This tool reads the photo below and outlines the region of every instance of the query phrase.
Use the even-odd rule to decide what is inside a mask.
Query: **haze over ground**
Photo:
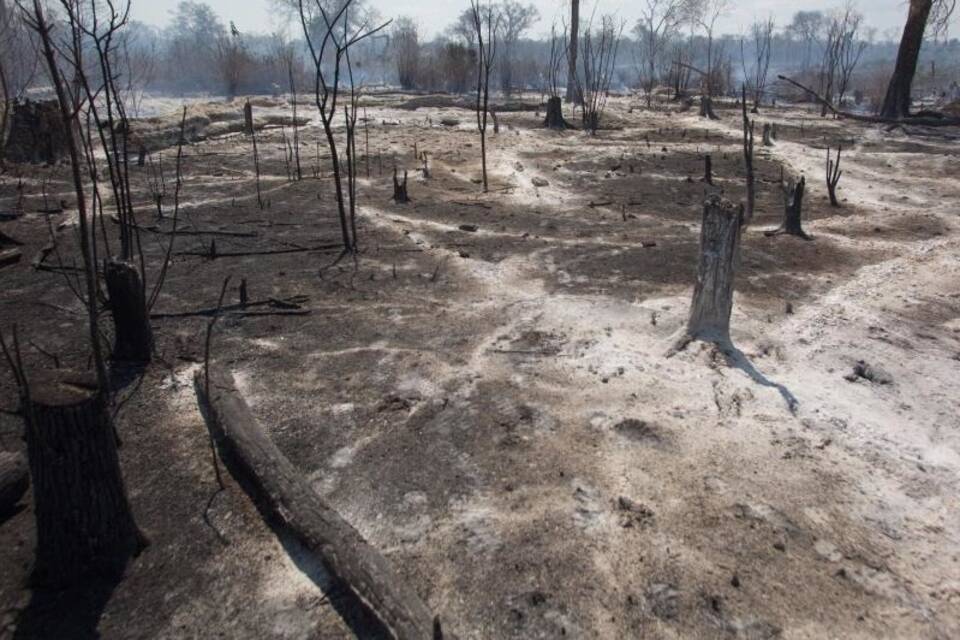
[[[772,15],[780,26],[788,24],[796,10],[827,10],[840,6],[842,0],[743,0],[735,3],[729,14],[720,19],[720,31],[724,33],[738,33],[745,30],[754,20]],[[430,38],[443,31],[469,4],[466,0],[461,2],[409,0],[368,0],[369,5],[376,8],[386,19],[405,15],[417,20],[423,35]],[[206,0],[224,22],[232,20],[241,31],[267,32],[282,28],[287,22],[285,15],[272,0],[256,0],[249,2],[237,2],[233,0]],[[865,13],[868,25],[877,29],[878,38],[898,38],[906,15],[906,5],[902,0],[872,0],[857,3],[858,8]],[[134,18],[156,26],[166,26],[179,0],[156,0],[149,3],[134,3],[132,11]],[[567,12],[568,3],[562,0],[528,0],[538,8],[541,18],[532,31],[532,36],[548,32],[553,18]],[[629,30],[639,17],[641,3],[624,0],[599,0],[598,13],[613,13],[625,19]],[[589,15],[594,4],[585,1],[580,13]]]

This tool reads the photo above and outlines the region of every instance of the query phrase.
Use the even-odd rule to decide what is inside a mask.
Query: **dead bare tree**
[[[486,135],[489,111],[490,77],[496,58],[497,38],[501,18],[497,9],[489,0],[484,4],[479,0],[471,0],[470,12],[478,50],[477,60],[476,111],[477,128],[479,132],[481,141],[482,177],[483,191],[487,192],[489,188],[488,182],[486,148]]]
[[[620,40],[624,26],[623,22],[617,22],[612,15],[602,15],[600,19],[600,26],[593,30],[593,16],[587,23],[580,37],[583,72],[583,79],[578,75],[576,79],[578,99],[582,106],[583,129],[594,135],[599,128],[601,118],[606,106],[609,94],[609,88],[613,78]]]
[[[641,83],[646,94],[647,107],[652,106],[653,93],[659,79],[659,70],[667,43],[683,19],[684,0],[645,0],[640,9],[641,16],[633,30],[636,36],[641,59]]]
[[[345,0],[340,8],[331,15],[319,0],[314,0],[313,5],[322,20],[323,26],[319,37],[311,26],[311,19],[304,0],[298,0],[298,13],[314,66],[314,95],[329,151],[344,253],[356,252],[357,248],[357,239],[351,231],[352,214],[355,210],[354,197],[356,193],[351,178],[345,193],[343,182],[344,167],[339,154],[334,128],[334,120],[337,114],[342,80],[349,81],[350,93],[354,95],[353,77],[348,54],[352,47],[386,28],[391,22],[383,23],[376,27],[370,27],[366,21],[355,25],[349,13],[353,0]],[[329,61],[332,69],[324,69]],[[345,117],[349,119],[349,108]]]
[[[748,70],[744,41],[741,37],[740,45],[741,51],[741,63],[744,76],[747,80],[752,96],[752,113],[759,113],[759,106],[766,89],[772,51],[773,34],[775,29],[775,20],[771,17],[762,22],[758,21],[751,26],[751,34],[753,42],[753,57],[751,61],[751,66]]]
[[[869,44],[860,37],[864,15],[856,10],[852,4],[848,2],[839,17],[840,24],[837,48],[837,77],[836,82],[837,104],[841,106],[848,91],[853,74]]]
[[[840,206],[836,193],[836,189],[842,174],[840,167],[842,147],[838,145],[837,153],[835,161],[831,156],[831,151],[829,147],[827,148],[826,161],[826,180],[831,206],[836,207]]]
[[[745,167],[747,201],[744,219],[744,225],[749,225],[752,221],[754,213],[756,196],[755,195],[754,150],[754,121],[749,118],[747,112],[747,99],[746,88],[744,85],[741,90],[742,98],[741,103],[743,127],[743,151]]]
[[[566,33],[558,33],[555,23],[551,28],[550,51],[548,65],[546,70],[547,90],[549,97],[547,103],[547,111],[544,122],[546,128],[557,130],[563,130],[570,127],[563,115],[560,88],[561,75],[566,55],[566,46],[567,38]]]
[[[277,35],[277,56],[286,72],[289,90],[291,95],[293,139],[292,141],[293,157],[296,178],[297,182],[302,180],[302,172],[300,156],[300,137],[298,115],[298,92],[296,80],[296,75],[301,71],[296,52],[293,46],[283,36]]]
[[[577,100],[576,82],[576,78],[578,71],[577,63],[578,51],[578,39],[580,31],[579,8],[579,0],[571,0],[571,9],[569,29],[569,40],[567,52],[568,70],[567,80],[566,99],[569,103]]]
[[[41,0],[32,0],[32,4],[17,3],[27,24],[38,35],[45,64],[56,95],[64,125],[77,204],[83,278],[82,285],[95,374],[57,370],[48,374],[27,374],[20,357],[16,333],[11,350],[0,340],[7,361],[14,373],[23,406],[37,525],[37,551],[34,571],[37,582],[61,586],[76,582],[96,572],[120,573],[127,560],[146,544],[133,519],[126,494],[117,454],[117,439],[108,405],[110,385],[99,332],[97,263],[82,171],[83,154],[78,134],[81,129],[79,91],[70,93],[58,60],[61,55],[51,33],[52,25]],[[71,39],[76,43],[81,32],[71,20]],[[75,4],[64,3],[65,10],[77,9]],[[77,54],[69,45],[67,58]],[[81,63],[73,58],[74,71]]]

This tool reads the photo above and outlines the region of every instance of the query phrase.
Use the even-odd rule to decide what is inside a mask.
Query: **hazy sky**
[[[417,20],[425,36],[429,38],[446,28],[468,4],[468,0],[366,0],[386,18],[407,15]],[[721,31],[725,33],[739,33],[756,18],[772,14],[779,24],[787,23],[796,10],[829,9],[840,5],[844,0],[737,0],[732,3],[735,7],[722,21]],[[232,19],[241,31],[271,31],[285,24],[281,12],[277,11],[271,0],[206,0],[225,22]],[[860,0],[859,5],[869,25],[877,28],[878,37],[890,29],[901,30],[906,13],[906,2],[902,0]],[[171,10],[178,4],[178,0],[133,0],[134,18],[163,27],[168,23]],[[531,32],[535,34],[548,32],[552,21],[568,5],[568,0],[531,0],[540,12],[541,18]],[[638,17],[639,0],[598,0],[600,12],[614,12],[627,20],[629,29]],[[581,14],[592,9],[593,5],[587,0],[581,0]]]

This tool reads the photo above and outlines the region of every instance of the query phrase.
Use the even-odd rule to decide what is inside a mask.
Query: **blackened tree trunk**
[[[32,378],[24,412],[26,425],[25,433],[35,506],[37,541],[34,579],[37,584],[53,587],[67,586],[97,575],[117,575],[122,572],[128,560],[142,548],[144,541],[135,523],[127,498],[119,463],[115,433],[106,400],[93,376],[87,373],[57,370]]]
[[[394,168],[393,181],[393,199],[395,203],[405,203],[409,202],[407,187],[407,182],[408,178],[407,171],[404,171],[402,183],[398,178],[397,168]]]
[[[579,0],[571,0],[571,10],[570,37],[568,53],[568,73],[566,95],[566,101],[571,102],[578,100],[576,88],[577,58],[578,50],[579,22]]]
[[[712,159],[711,155],[707,154],[704,158],[704,182],[709,185],[713,185],[712,163]]]
[[[911,90],[926,27],[933,5],[933,0],[910,0],[908,15],[899,48],[895,68],[889,84],[880,115],[887,118],[901,118],[909,116],[911,105]]]
[[[113,259],[106,262],[104,274],[115,330],[115,340],[113,354],[114,360],[130,362],[145,363],[151,361],[153,348],[153,339],[142,279],[138,269],[130,262]]]
[[[684,335],[667,355],[672,355],[694,340],[702,340],[719,344],[730,343],[729,327],[733,301],[735,275],[739,260],[739,251],[741,232],[744,221],[743,205],[737,205],[717,195],[710,195],[705,202],[701,231],[699,264],[688,324]]]
[[[248,101],[244,105],[243,111],[244,121],[244,133],[248,135],[253,135],[254,131],[254,123],[251,103]]]

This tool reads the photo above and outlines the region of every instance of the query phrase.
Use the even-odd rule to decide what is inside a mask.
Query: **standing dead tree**
[[[826,161],[826,180],[831,206],[836,207],[840,206],[836,193],[836,189],[842,174],[840,167],[842,147],[838,145],[837,153],[835,161],[831,156],[831,151],[829,147],[827,148]]]
[[[482,177],[483,191],[488,192],[488,182],[486,148],[486,136],[489,108],[490,76],[496,58],[497,36],[501,19],[498,10],[489,1],[485,4],[481,4],[480,0],[471,0],[470,13],[478,50],[477,60],[476,111],[477,126],[481,140]]]
[[[568,71],[567,76],[566,101],[571,102],[577,100],[576,82],[576,78],[578,71],[577,63],[578,51],[578,40],[580,29],[579,22],[579,0],[571,0],[571,9],[569,29],[569,40],[567,52]]]
[[[798,183],[792,178],[785,181],[782,166],[780,180],[784,201],[784,220],[779,228],[765,232],[765,236],[790,235],[796,236],[809,241],[814,239],[802,229],[802,207],[806,184],[805,177],[801,177]]]
[[[608,100],[610,85],[613,79],[620,39],[624,26],[622,22],[617,22],[612,15],[605,15],[600,18],[599,29],[593,30],[593,17],[586,25],[580,38],[583,70],[583,79],[578,75],[576,79],[578,99],[582,106],[583,128],[594,136],[600,126],[600,121]]]
[[[729,328],[733,302],[734,284],[739,258],[741,231],[744,225],[744,210],[742,205],[737,205],[715,194],[708,196],[704,204],[700,243],[700,258],[688,322],[684,333],[668,352],[668,358],[682,350],[692,341],[701,340],[725,346],[730,344]]]
[[[28,376],[20,357],[18,339],[14,331],[12,350],[0,339],[5,357],[14,374],[24,412],[29,464],[33,483],[37,533],[37,548],[34,575],[38,583],[60,586],[72,584],[98,574],[117,575],[145,542],[135,523],[125,491],[117,453],[117,440],[109,406],[110,383],[103,354],[98,324],[99,287],[95,244],[81,166],[87,154],[83,149],[79,91],[89,92],[89,86],[79,70],[83,67],[79,52],[85,31],[77,25],[77,4],[64,3],[72,43],[62,50],[54,42],[51,23],[40,0],[33,0],[31,5],[19,4],[25,21],[40,38],[42,53],[61,113],[71,161],[71,175],[76,196],[83,278],[78,283],[86,311],[95,374],[60,371]],[[65,55],[74,68],[76,82],[84,87],[71,94],[57,58]],[[95,38],[101,70],[105,67],[104,82],[109,85],[114,79],[109,66],[109,37],[103,49]],[[111,88],[102,90],[101,100],[109,101],[116,92]],[[117,25],[116,12],[111,9],[108,33]],[[100,128],[101,141],[106,133]]]
[[[562,99],[560,93],[560,85],[563,63],[566,57],[566,33],[558,34],[555,23],[551,29],[550,52],[547,70],[546,69],[548,98],[544,127],[555,130],[563,130],[571,127],[564,118],[562,108]]]
[[[741,104],[743,127],[743,151],[745,167],[747,201],[744,219],[744,224],[749,226],[753,217],[756,198],[754,164],[754,121],[749,118],[747,112],[746,88],[744,85],[741,90],[742,96]]]
[[[775,29],[775,23],[772,17],[762,22],[754,22],[751,28],[751,34],[753,42],[753,57],[751,61],[751,66],[748,70],[745,52],[744,39],[740,40],[741,56],[741,63],[744,75],[750,88],[752,103],[751,112],[755,114],[759,113],[759,106],[766,89],[772,51],[773,34]]]
[[[348,51],[362,41],[385,29],[390,23],[389,21],[371,29],[365,21],[357,25],[348,12],[354,0],[345,0],[337,11],[331,15],[320,0],[314,0],[312,7],[322,20],[323,27],[319,36],[311,26],[311,13],[303,0],[298,0],[297,6],[301,24],[314,67],[314,96],[329,151],[344,254],[357,251],[357,239],[351,229],[355,229],[351,213],[355,211],[355,188],[352,179],[348,175],[348,187],[345,193],[343,181],[344,167],[342,163],[334,130],[334,121],[337,115],[342,81],[348,81],[350,93],[354,97],[353,75]],[[350,121],[350,111],[348,107],[345,118]],[[352,140],[347,140],[347,146],[352,145]]]
[[[935,32],[942,33],[949,24],[949,20],[957,4],[957,0],[909,0],[908,14],[901,39],[895,66],[884,100],[881,115],[888,119],[903,119],[909,117],[911,112],[911,89],[928,24],[932,26]]]
[[[641,70],[640,75],[641,83],[646,95],[647,108],[652,106],[653,94],[659,79],[659,72],[665,47],[683,19],[684,0],[645,0],[640,9],[640,17],[633,30],[637,40]]]

